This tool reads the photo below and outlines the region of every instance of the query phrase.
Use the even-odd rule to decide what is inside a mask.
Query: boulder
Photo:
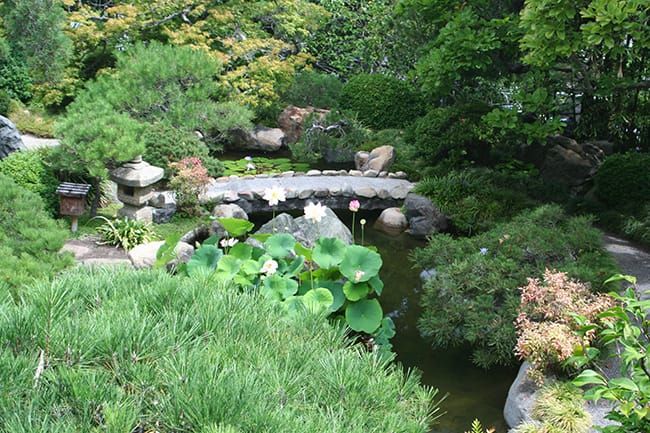
[[[531,414],[541,386],[537,384],[528,377],[528,371],[531,365],[525,361],[521,366],[517,375],[509,390],[504,409],[504,417],[506,422],[510,428],[515,428],[524,422],[532,421]],[[590,429],[590,433],[595,433],[598,431],[595,427],[602,427],[615,424],[611,421],[604,418],[612,408],[612,403],[605,400],[601,400],[597,402],[590,401],[585,403],[585,410],[590,414],[592,421],[594,427]],[[554,376],[546,376],[543,383],[551,383],[557,380]]]
[[[212,212],[212,216],[216,218],[236,218],[248,220],[249,218],[246,212],[239,205],[235,204],[220,204],[215,206]]]
[[[564,185],[571,187],[578,187],[583,185],[589,181],[595,174],[605,158],[605,153],[603,149],[592,143],[579,144],[575,140],[561,136],[555,136],[548,139],[549,150],[547,151],[540,170],[542,177],[547,181]]]
[[[158,250],[166,242],[162,241],[156,241],[138,245],[128,252],[128,256],[133,266],[137,269],[151,268],[155,264]],[[190,259],[194,252],[194,247],[187,243],[183,242],[179,242],[175,249],[176,257],[175,263],[185,263]]]
[[[409,227],[408,233],[417,238],[425,238],[431,234],[443,231],[448,228],[448,219],[427,197],[412,193],[408,193],[405,198],[404,205],[405,212]]]
[[[171,191],[162,191],[158,193],[154,193],[152,197],[148,203],[151,206],[158,208],[167,208],[172,206],[176,206],[175,192]]]
[[[290,233],[302,244],[307,247],[313,247],[317,239],[321,237],[326,237],[337,238],[348,244],[353,244],[352,235],[350,231],[331,209],[327,208],[326,214],[322,219],[320,223],[314,223],[304,217],[295,218],[285,213],[280,214],[273,219],[262,226],[256,233]]]
[[[252,130],[247,130],[238,128],[231,131],[231,146],[238,150],[255,150],[269,152],[274,152],[280,149],[284,144],[285,140],[285,136],[283,131],[277,128],[269,128],[261,126],[257,126]]]
[[[374,149],[368,154],[365,152],[357,152],[354,158],[356,169],[363,171],[373,170],[378,173],[384,171],[389,171],[390,168],[395,159],[395,150],[393,146],[385,145]]]
[[[294,106],[287,106],[281,113],[278,118],[278,124],[280,129],[284,132],[286,144],[294,143],[300,140],[303,131],[304,121],[312,114],[316,113],[319,119],[323,119],[329,112],[329,110],[318,109],[313,107],[307,107],[303,108]]]
[[[384,209],[376,221],[374,227],[379,230],[388,234],[399,234],[406,230],[408,226],[408,222],[405,215],[401,212],[401,208],[396,207]]]
[[[164,224],[170,222],[172,218],[175,214],[177,210],[176,204],[172,205],[171,204],[164,207],[154,208],[152,212],[152,221],[157,224]]]
[[[7,117],[0,116],[0,160],[6,157],[10,154],[16,151],[25,150],[26,148],[22,140],[19,132],[15,125]]]

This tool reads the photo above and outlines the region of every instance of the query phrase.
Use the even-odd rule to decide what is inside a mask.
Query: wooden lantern
[[[90,189],[90,185],[86,184],[82,184],[63,182],[57,188],[56,192],[60,197],[60,215],[71,217],[71,231],[76,233],[78,226],[78,217],[85,212],[86,197]]]

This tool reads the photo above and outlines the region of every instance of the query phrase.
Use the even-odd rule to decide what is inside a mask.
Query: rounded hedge
[[[4,345],[0,355],[0,413],[4,432],[130,432],[139,431],[221,433],[265,432],[272,433],[316,432],[345,433],[387,432],[428,433],[435,392],[423,388],[415,377],[376,354],[352,346],[345,329],[332,326],[322,317],[306,313],[293,317],[274,304],[262,300],[257,292],[241,292],[235,287],[219,287],[214,281],[174,277],[160,271],[76,268],[51,283],[32,286],[19,304],[0,298],[0,338]],[[41,348],[46,350],[47,367],[35,381],[34,373]],[[57,307],[52,314],[47,307],[53,304]]]
[[[646,203],[650,202],[650,153],[637,153],[632,152],[612,155],[606,159],[598,171],[595,177],[596,191],[599,199],[611,206],[616,206],[621,210],[628,210],[639,209]]]
[[[5,285],[12,289],[13,294],[18,289],[36,280],[51,277],[72,262],[70,256],[58,254],[67,237],[67,232],[54,220],[45,211],[42,199],[36,194],[21,187],[8,177],[0,173],[0,258],[0,286]]]
[[[319,108],[330,109],[335,107],[338,103],[342,87],[341,81],[335,75],[326,74],[310,71],[306,71],[296,74],[290,87],[282,97],[283,102],[292,105],[302,107],[310,106]]]
[[[0,161],[0,173],[9,177],[20,186],[40,196],[44,202],[49,213],[53,215],[57,214],[58,198],[56,191],[59,182],[55,175],[54,169],[46,162],[51,154],[51,149],[41,149],[34,151],[23,151],[15,152]]]
[[[358,113],[358,119],[365,125],[376,130],[404,127],[423,114],[423,102],[413,87],[405,81],[390,76],[378,74],[361,74],[353,77],[342,87],[340,99],[340,107]]]

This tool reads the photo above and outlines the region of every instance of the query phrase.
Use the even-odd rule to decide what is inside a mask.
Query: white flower
[[[251,161],[254,159],[250,156],[246,156],[244,159],[247,161]]]
[[[286,201],[286,194],[284,189],[277,186],[272,187],[274,188],[266,188],[264,194],[263,199],[267,201],[270,206],[276,206],[280,202]]]
[[[355,283],[359,283],[365,274],[365,272],[360,270],[357,270],[355,273],[354,277]]]
[[[278,264],[275,260],[271,259],[265,261],[261,269],[261,273],[263,273],[267,275],[268,276],[272,275],[276,272],[278,268]]]
[[[487,255],[488,253],[488,248],[482,247],[484,248],[480,248],[480,254],[483,255]]]
[[[365,219],[361,219],[360,221],[360,225],[364,226],[367,222]]]
[[[255,164],[248,162],[250,163],[247,163],[246,167],[246,171],[251,171],[256,169],[256,168]]]
[[[223,249],[224,248],[228,247],[232,247],[238,243],[239,242],[237,239],[233,238],[229,238],[227,239],[225,238],[220,241],[220,244]]]
[[[304,212],[305,218],[315,223],[319,223],[326,214],[327,207],[321,205],[320,201],[316,204],[310,202],[306,207],[305,205]]]

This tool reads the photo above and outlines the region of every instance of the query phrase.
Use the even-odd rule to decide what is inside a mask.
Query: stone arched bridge
[[[309,201],[319,202],[333,209],[347,209],[350,200],[356,199],[360,201],[362,209],[384,209],[401,205],[409,192],[413,189],[414,184],[407,180],[403,173],[378,173],[371,170],[364,172],[356,171],[312,170],[306,173],[287,172],[275,175],[260,174],[260,175],[234,176],[219,178],[211,184],[201,198],[203,202],[217,201],[227,203],[237,203],[248,212],[272,211],[263,197],[265,189],[277,186],[285,189],[287,200],[278,204],[274,209],[281,211],[295,209],[305,205]]]

